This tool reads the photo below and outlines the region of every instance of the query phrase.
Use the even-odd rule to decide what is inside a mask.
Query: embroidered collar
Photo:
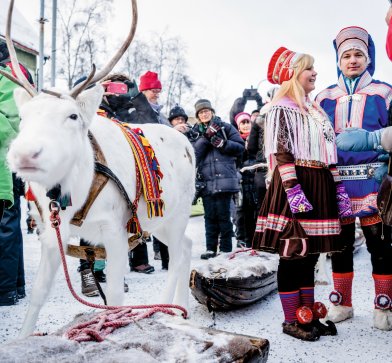
[[[368,71],[366,70],[361,76],[354,79],[349,85],[346,83],[347,77],[343,76],[343,74],[340,75],[338,81],[338,87],[346,94],[352,94],[360,92],[363,89],[369,85],[372,81],[372,77]],[[352,85],[352,89],[350,89],[351,87]],[[348,91],[349,89],[350,93]]]

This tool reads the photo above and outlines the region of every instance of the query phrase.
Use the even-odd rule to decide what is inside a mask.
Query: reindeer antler
[[[5,39],[6,37],[6,43],[8,48],[13,69],[17,77],[17,79],[11,75],[12,78],[2,72],[1,73],[9,79],[21,86],[33,97],[37,95],[37,92],[27,79],[21,70],[17,58],[15,49],[10,35],[11,29],[11,24],[14,2],[14,0],[11,0],[9,6],[7,19],[6,30]]]
[[[125,52],[131,43],[135,35],[138,17],[137,4],[136,0],[132,0],[132,25],[127,37],[123,44],[117,52],[112,58],[106,66],[87,82],[86,81],[76,86],[70,91],[70,95],[74,98],[90,85],[99,81],[105,77],[114,67]]]

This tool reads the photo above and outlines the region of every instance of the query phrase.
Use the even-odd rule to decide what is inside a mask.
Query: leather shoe
[[[155,268],[152,266],[148,264],[142,264],[144,265],[134,266],[136,267],[131,267],[131,271],[133,271],[141,273],[149,274],[155,271]]]

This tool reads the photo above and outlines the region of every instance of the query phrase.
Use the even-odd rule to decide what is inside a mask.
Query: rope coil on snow
[[[91,303],[79,297],[73,288],[71,283],[64,252],[60,229],[61,220],[59,214],[60,209],[57,202],[51,201],[49,208],[51,225],[55,230],[58,242],[64,273],[67,283],[69,289],[74,298],[81,303],[90,307],[107,310],[98,315],[89,321],[77,325],[69,329],[65,334],[68,339],[80,342],[85,341],[93,341],[102,342],[108,334],[112,333],[116,329],[130,324],[131,323],[153,315],[157,312],[162,312],[173,316],[177,314],[171,309],[176,309],[182,311],[182,315],[184,319],[188,316],[187,310],[183,307],[178,305],[170,304],[139,305],[133,306],[109,306]],[[146,311],[137,313],[132,310],[147,309]]]

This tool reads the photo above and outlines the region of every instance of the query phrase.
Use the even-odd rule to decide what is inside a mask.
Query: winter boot
[[[204,260],[207,260],[211,258],[216,257],[216,252],[208,250],[205,253],[201,254],[200,258]]]
[[[18,302],[17,292],[15,291],[12,291],[8,292],[0,293],[0,306],[9,306],[17,304]]]
[[[353,318],[354,314],[353,311],[353,307],[338,305],[331,304],[329,307],[328,312],[326,319],[335,323],[337,323],[348,319]]]
[[[352,291],[353,271],[348,273],[333,273],[333,277],[334,285],[335,290],[330,293],[329,298],[331,304],[328,310],[328,314],[326,318],[327,319],[334,323],[340,322],[349,319],[353,317],[353,310],[351,297],[352,295]]]
[[[148,264],[141,264],[143,265],[135,266],[136,267],[131,266],[131,271],[137,272],[140,273],[149,274],[155,271],[155,268],[152,266]]]
[[[17,287],[17,297],[18,299],[22,299],[26,297],[25,286],[19,286],[21,287]]]
[[[328,320],[325,321],[325,324],[323,323],[318,319],[312,321],[312,326],[316,328],[320,336],[333,336],[337,335],[337,331],[336,326],[332,321]]]
[[[297,321],[289,323],[285,321],[282,325],[283,329],[283,333],[287,334],[298,339],[300,339],[306,341],[315,341],[319,340],[320,336],[320,335],[317,329],[309,324],[301,324]]]
[[[288,292],[279,292],[281,302],[285,317],[285,321],[282,325],[284,333],[299,339],[307,341],[314,341],[318,340],[320,336],[315,328],[309,324],[312,320],[313,316],[311,309],[305,306],[300,307],[300,291],[298,290]]]
[[[375,307],[373,317],[373,324],[375,328],[386,331],[392,330],[392,302],[391,298],[392,296],[392,275],[381,275],[373,274],[373,276],[375,287],[375,298],[374,303]]]
[[[388,331],[392,330],[392,311],[390,310],[383,310],[375,308],[373,314],[373,326],[378,329],[386,331]]]
[[[80,272],[81,276],[81,288],[82,294],[89,297],[98,296],[99,292],[93,275],[91,269],[85,269]]]
[[[313,316],[313,320],[311,324],[313,326],[317,329],[321,337],[322,336],[332,336],[337,335],[337,330],[335,325],[332,321],[328,320],[325,321],[325,325],[318,319],[323,319],[326,317],[327,313],[327,309],[325,305],[323,303],[319,302],[315,302],[312,309]]]

